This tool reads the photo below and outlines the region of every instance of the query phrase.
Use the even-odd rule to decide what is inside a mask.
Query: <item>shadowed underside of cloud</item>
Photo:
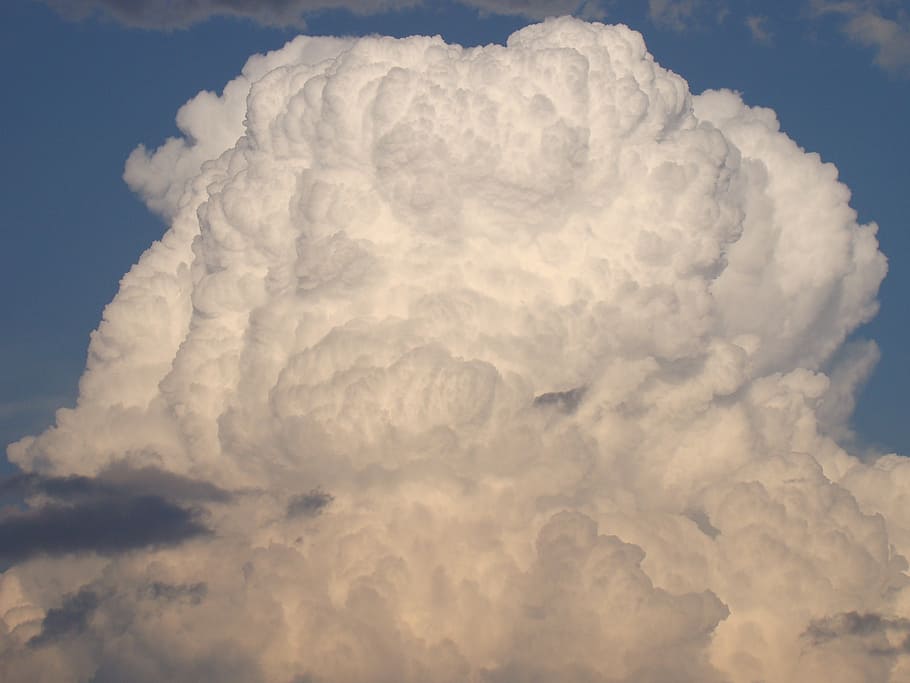
[[[850,637],[868,637],[893,632],[907,636],[910,632],[910,619],[902,618],[890,618],[874,613],[859,613],[854,611],[812,621],[804,636],[811,639],[816,644],[826,643],[839,638]]]
[[[150,546],[172,545],[210,532],[195,512],[155,495],[115,496],[81,502],[71,505],[49,505],[23,513],[9,513],[0,519],[0,560],[7,562],[18,562],[37,555],[58,555],[89,552],[112,554]]]
[[[0,481],[0,496],[9,495],[27,496],[42,495],[68,502],[103,497],[154,495],[171,500],[207,502],[226,502],[231,498],[231,494],[209,482],[197,480],[153,467],[130,468],[119,463],[105,469],[96,477],[75,475],[58,477],[29,473],[14,475]]]
[[[12,511],[0,517],[0,561],[16,562],[38,555],[54,555],[89,552],[112,554],[150,546],[172,545],[209,532],[192,504],[229,501],[232,495],[209,482],[199,481],[152,467],[131,468],[120,464],[106,468],[96,477],[75,475],[58,477],[29,473],[11,476],[0,482],[0,498],[38,500],[38,505],[24,512]]]
[[[288,504],[287,511],[288,517],[295,517],[299,516],[308,517],[318,516],[334,499],[332,495],[319,489],[315,489],[307,493],[292,497]]]
[[[91,617],[102,605],[113,597],[123,601],[128,596],[116,596],[97,586],[83,586],[78,592],[64,596],[59,606],[48,609],[41,621],[40,632],[28,640],[27,646],[32,648],[54,643],[69,636],[75,636],[85,630]],[[176,603],[194,607],[200,605],[207,595],[207,585],[203,582],[186,585],[177,585],[156,581],[137,592],[130,604],[132,609],[142,605],[143,601],[153,601],[158,607]]]
[[[88,620],[98,607],[100,603],[100,598],[98,594],[88,588],[84,588],[75,594],[66,596],[60,606],[48,610],[42,622],[40,633],[28,641],[28,647],[37,647],[54,642],[70,634],[82,631],[85,627]]]
[[[877,681],[902,681],[906,679],[900,666],[910,655],[910,619],[888,616],[874,612],[864,612],[850,611],[811,621],[801,640],[809,645],[805,650],[810,657],[814,656],[825,660],[839,662],[850,680]]]

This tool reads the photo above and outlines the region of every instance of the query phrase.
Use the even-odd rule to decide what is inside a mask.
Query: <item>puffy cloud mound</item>
[[[301,36],[273,54],[255,57],[221,95],[201,93],[178,114],[185,137],[130,156],[125,178],[172,226],[127,274],[93,338],[76,408],[59,411],[55,428],[9,447],[10,457],[26,471],[31,507],[58,511],[64,483],[120,500],[151,492],[204,531],[108,548],[34,549],[0,578],[0,678],[6,681],[442,682],[581,681],[615,682],[896,681],[910,677],[907,643],[910,463],[895,455],[863,463],[840,448],[856,385],[875,358],[874,344],[844,347],[845,336],[873,315],[885,266],[872,225],[860,226],[836,170],[780,133],[775,115],[723,90],[693,97],[683,79],[653,62],[639,33],[562,18],[522,29],[501,46],[467,49],[432,38],[339,40]]]

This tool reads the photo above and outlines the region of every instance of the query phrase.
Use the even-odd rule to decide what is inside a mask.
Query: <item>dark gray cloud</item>
[[[190,478],[153,467],[131,468],[125,465],[119,464],[111,466],[99,474],[99,479],[133,495],[146,494],[162,495],[174,500],[206,502],[228,502],[232,496],[230,492],[220,488],[209,482]]]
[[[126,647],[124,651],[107,653],[92,677],[90,683],[182,683],[194,683],[214,681],[221,683],[259,683],[268,680],[256,663],[238,647],[232,647],[227,642],[220,650],[190,659],[172,650],[154,650],[150,652],[142,652]]]
[[[715,538],[720,534],[720,530],[713,526],[706,512],[700,509],[691,509],[684,512],[684,515],[694,522],[700,531],[710,538]]]
[[[823,618],[811,622],[806,634],[816,643],[822,643],[845,636],[865,636],[878,634],[890,630],[897,630],[910,632],[910,619],[890,619],[875,613],[859,613],[854,611]]]
[[[571,413],[576,410],[586,391],[586,387],[578,387],[571,390],[559,392],[550,392],[539,395],[534,399],[534,405],[539,407],[552,406],[566,413]]]
[[[288,517],[306,516],[312,517],[317,515],[335,499],[332,495],[319,489],[315,489],[307,493],[291,498],[287,508],[287,513]]]
[[[67,636],[81,633],[85,628],[90,618],[100,605],[100,597],[95,591],[84,588],[77,593],[65,597],[60,607],[49,609],[42,622],[40,633],[29,640],[28,647],[38,647],[55,642]]]
[[[206,582],[200,582],[189,584],[173,584],[156,581],[145,587],[141,593],[141,597],[152,600],[164,600],[169,602],[178,601],[185,601],[195,605],[200,604],[205,598],[208,592],[208,588]]]
[[[208,482],[196,480],[152,467],[132,468],[122,464],[115,464],[102,471],[97,477],[73,476],[55,477],[32,473],[18,474],[0,481],[0,496],[28,496],[41,495],[65,502],[72,502],[109,497],[153,495],[175,501],[214,502],[227,502],[231,497],[230,493]]]
[[[114,554],[149,546],[173,545],[195,537],[210,534],[209,529],[201,522],[198,511],[183,507],[156,494],[134,496],[113,496],[80,501],[71,505],[51,504],[24,512],[9,513],[0,518],[0,561],[14,563],[39,555],[58,555],[92,552],[103,554]]]
[[[98,482],[90,478],[79,476],[57,477],[46,477],[40,474],[24,473],[6,478],[0,482],[0,496],[11,497],[42,495],[64,500],[72,500],[95,496],[102,492]]]
[[[837,640],[849,638],[867,642],[864,648],[870,656],[893,656],[910,653],[910,619],[900,618],[890,618],[874,613],[861,613],[853,611],[822,618],[811,622],[804,635],[816,646],[822,645]],[[882,638],[890,633],[892,640],[900,639],[899,645],[891,645],[889,640]]]
[[[13,509],[0,516],[0,563],[15,563],[37,555],[58,555],[89,552],[115,554],[149,546],[173,545],[194,537],[210,534],[195,505],[201,503],[222,503],[231,500],[231,494],[212,484],[149,467],[131,468],[124,465],[113,465],[94,477],[77,476],[55,477],[32,473],[19,474],[0,481],[0,496],[16,500],[26,498],[33,506],[25,511]]]

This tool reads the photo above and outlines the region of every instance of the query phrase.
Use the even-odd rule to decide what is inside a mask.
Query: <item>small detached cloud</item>
[[[696,8],[700,0],[649,0],[649,14],[651,18],[656,24],[678,29],[683,29],[693,15]]]
[[[764,16],[753,16],[746,17],[745,23],[751,34],[754,41],[761,44],[770,45],[773,41],[773,36],[768,27],[768,18]]]
[[[648,7],[649,16],[652,22],[659,27],[680,31],[695,28],[701,28],[709,25],[722,23],[729,13],[725,0],[648,0]]]
[[[811,7],[815,16],[834,15],[840,16],[845,20],[840,29],[851,40],[863,46],[875,49],[875,63],[888,71],[910,76],[910,11],[898,3],[876,0],[836,1],[828,0],[811,0]]]
[[[867,12],[851,18],[844,30],[851,39],[865,46],[874,48],[876,52],[875,62],[888,70],[909,72],[910,68],[910,24],[905,16],[903,22],[893,19],[889,19],[874,13]]]

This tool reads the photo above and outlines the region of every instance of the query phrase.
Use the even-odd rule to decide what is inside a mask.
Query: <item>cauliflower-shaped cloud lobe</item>
[[[168,546],[131,547],[122,553],[31,554],[0,578],[0,678],[11,681],[199,681],[336,682],[479,681],[706,682],[907,680],[910,605],[904,556],[910,549],[909,466],[897,456],[864,463],[840,448],[856,385],[875,360],[874,344],[843,346],[848,334],[872,316],[886,266],[871,225],[859,225],[837,171],[781,133],[773,111],[747,106],[729,90],[692,96],[684,79],[658,65],[634,30],[564,18],[521,29],[506,44],[467,49],[430,37],[341,39],[299,37],[277,52],[253,58],[222,94],[200,93],[177,116],[186,137],[132,153],[124,177],[171,226],[127,274],[93,338],[76,408],[58,411],[56,427],[10,446],[10,458],[36,477],[83,482],[112,471],[156,472],[156,482],[200,480],[230,496],[194,498],[192,523],[209,531]]]

